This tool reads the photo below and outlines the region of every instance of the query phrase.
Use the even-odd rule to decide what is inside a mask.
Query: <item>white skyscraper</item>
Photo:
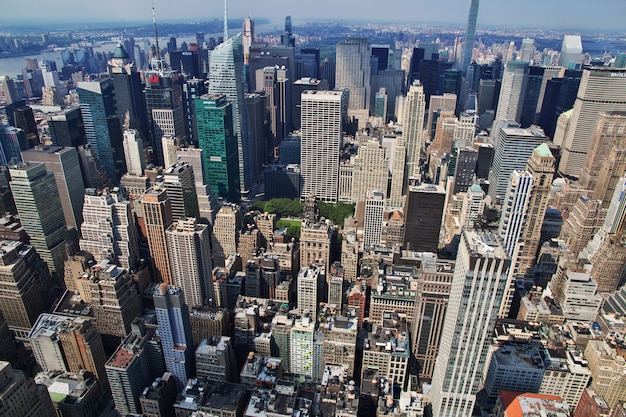
[[[240,182],[242,191],[249,190],[255,181],[254,174],[255,170],[254,165],[252,137],[248,109],[245,103],[243,69],[243,58],[242,35],[238,34],[219,45],[210,53],[209,76],[209,95],[224,94],[232,105],[234,130],[237,138]]]
[[[145,164],[143,141],[138,131],[134,129],[129,129],[124,131],[124,135],[123,146],[127,170],[128,174],[139,176],[143,175]]]
[[[83,216],[84,220],[81,226],[81,233],[82,237],[79,242],[81,250],[90,252],[98,262],[109,260],[128,270],[134,269],[137,265],[140,257],[139,252],[137,230],[134,216],[131,210],[131,203],[118,192],[105,190],[86,189],[83,208]]]
[[[368,39],[364,38],[350,38],[337,44],[336,53],[336,72],[335,87],[338,89],[349,89],[349,110],[369,109],[370,95],[370,78],[371,74],[370,63],[370,57],[371,53]]]
[[[290,350],[290,363],[289,367],[290,373],[307,377],[313,377],[313,339],[315,327],[315,320],[308,316],[304,316],[301,320],[296,321],[291,329],[290,334],[289,346]]]
[[[559,172],[564,175],[578,178],[584,165],[596,124],[600,112],[609,111],[626,111],[626,69],[606,68],[595,67],[584,70],[574,105],[570,123],[562,143],[562,156],[559,166]]]
[[[528,171],[520,171],[514,170],[511,174],[508,188],[504,199],[502,203],[502,212],[498,232],[500,238],[503,246],[508,255],[513,259],[517,259],[521,250],[522,237],[526,224],[526,218],[533,185],[533,177]],[[499,312],[499,317],[506,318],[509,313],[515,289],[515,283],[514,268],[510,269],[502,305]]]
[[[209,227],[204,224],[198,224],[195,218],[185,218],[173,223],[166,231],[166,237],[169,250],[173,285],[182,288],[186,304],[192,306],[206,306],[210,299],[214,299],[212,279],[212,265],[210,244],[211,240]]]
[[[466,417],[472,415],[477,393],[482,387],[483,376],[487,362],[496,316],[500,307],[506,283],[510,260],[497,238],[491,234],[470,230],[462,233],[450,295],[441,338],[441,345],[435,366],[430,394],[432,402],[434,416],[443,417]]]
[[[485,193],[477,183],[474,183],[467,191],[463,203],[461,222],[464,227],[469,228],[474,228],[475,225],[480,219],[483,214],[485,205]]]
[[[301,106],[301,156],[302,194],[303,198],[313,193],[321,201],[336,202],[338,197],[339,153],[342,144],[343,124],[346,109],[345,105],[346,93],[342,91],[321,91],[307,90],[302,93]]]
[[[497,110],[495,116],[493,133],[497,134],[498,121],[507,120],[514,120],[519,122],[521,117],[521,112],[525,94],[526,86],[528,81],[529,65],[528,61],[512,61],[507,63],[502,80]]]
[[[385,195],[379,190],[373,190],[368,192],[365,201],[364,234],[363,242],[364,248],[368,248],[372,246],[378,246],[381,242],[383,217],[385,208]]]
[[[414,82],[409,89],[404,106],[403,125],[402,137],[406,148],[406,159],[405,180],[412,176],[419,177],[419,162],[424,142],[424,125],[425,103],[426,98],[423,86]]]
[[[318,300],[318,285],[320,278],[320,273],[324,274],[323,270],[316,267],[302,267],[299,272],[297,279],[297,301],[298,309],[302,315],[303,314],[308,311],[313,322],[315,322],[317,312]]]
[[[359,146],[358,153],[354,160],[352,188],[352,202],[356,203],[365,199],[367,192],[373,189],[384,190],[386,194],[389,172],[385,149],[376,140],[371,140]]]
[[[559,60],[559,65],[567,69],[574,69],[579,66],[580,68],[583,49],[582,46],[582,40],[580,35],[565,35],[562,43],[561,54]]]
[[[522,129],[513,124],[499,128],[495,136],[494,156],[492,165],[489,175],[490,186],[488,194],[496,202],[504,197],[508,186],[510,173],[514,170],[522,171],[525,170],[528,160],[532,155],[534,149],[543,143],[548,139],[542,131],[538,129]]]

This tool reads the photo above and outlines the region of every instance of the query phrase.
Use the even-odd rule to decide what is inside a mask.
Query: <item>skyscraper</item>
[[[349,89],[349,109],[354,110],[369,109],[370,101],[370,78],[371,74],[370,63],[370,58],[371,54],[368,38],[348,38],[347,40],[338,43],[336,49],[336,68],[335,87],[338,89]]]
[[[60,146],[68,146],[77,147],[86,143],[85,131],[81,113],[79,106],[72,106],[64,109],[58,112],[47,114],[47,119],[50,137],[52,144]]]
[[[47,171],[53,173],[57,187],[63,212],[67,226],[78,230],[83,220],[82,212],[84,193],[84,186],[82,174],[76,149],[70,147],[66,148],[54,146],[39,146],[22,152],[22,161],[30,163],[43,163]]]
[[[319,275],[324,275],[324,271],[314,266],[309,266],[300,268],[297,279],[297,303],[300,314],[304,315],[308,313],[310,315],[312,322],[315,322],[317,316],[318,298],[318,286],[322,277]]]
[[[402,136],[406,149],[405,182],[411,177],[419,177],[420,158],[424,144],[424,118],[426,103],[426,97],[424,93],[424,87],[417,82],[412,84],[409,89],[404,107],[404,113],[402,122],[403,126]]]
[[[352,187],[352,201],[356,203],[364,201],[368,192],[375,189],[383,191],[385,197],[388,184],[389,162],[386,153],[386,149],[381,146],[378,141],[372,140],[368,140],[367,142],[360,145],[356,156],[354,160]]]
[[[120,42],[114,51],[112,59],[108,63],[108,71],[112,79],[115,92],[115,97],[117,108],[117,114],[124,119],[128,112],[130,128],[136,129],[141,133],[141,137],[146,137],[148,132],[146,107],[142,84],[141,75],[131,58]]]
[[[242,35],[238,34],[218,46],[211,52],[209,74],[209,95],[223,94],[232,106],[232,113],[234,134],[237,139],[237,146],[239,170],[239,185],[241,191],[249,190],[255,180],[254,173],[254,158],[252,146],[253,141],[250,130],[250,122],[244,94]]]
[[[523,171],[529,158],[530,158],[534,149],[541,144],[548,140],[541,130],[531,129],[522,129],[510,123],[508,126],[500,127],[495,137],[495,148],[493,162],[489,177],[490,184],[489,189],[489,195],[493,199],[502,199],[505,195],[508,183],[510,173],[514,170]]]
[[[301,173],[303,182],[302,191],[302,198],[312,194],[322,201],[337,202],[338,196],[339,154],[343,137],[343,122],[346,116],[345,108],[346,93],[342,91],[323,91],[307,90],[302,93],[301,144]]]
[[[379,190],[373,190],[368,192],[365,201],[364,232],[363,242],[364,248],[379,246],[381,243],[383,216],[385,208],[385,195]]]
[[[445,191],[442,186],[427,184],[419,184],[415,182],[409,184],[406,195],[406,202],[404,206],[405,214],[405,228],[403,242],[403,248],[413,251],[418,251],[437,252],[438,248],[440,230],[444,208],[444,204],[446,196]]]
[[[182,80],[180,75],[177,71],[158,69],[146,71],[146,86],[144,90],[148,120],[151,136],[152,155],[156,164],[162,166],[164,162],[163,154],[162,139],[163,135],[169,135],[174,136],[182,140],[186,138],[186,133],[185,118],[183,108]]]
[[[462,233],[458,252],[453,280],[441,338],[441,345],[434,369],[431,396],[434,415],[441,417],[462,417],[472,415],[477,393],[482,386],[483,375],[487,362],[496,316],[500,307],[506,283],[510,260],[495,236],[488,233],[467,230]]]
[[[224,267],[226,258],[232,254],[237,253],[237,249],[239,240],[239,231],[242,220],[242,216],[240,208],[233,204],[225,204],[219,211],[216,216],[213,226],[212,240],[213,258],[216,267]]]
[[[199,218],[198,201],[196,191],[194,173],[190,164],[186,162],[177,162],[162,172],[162,181],[157,184],[161,187],[165,189],[170,201],[172,216],[172,220],[176,220],[187,217]]]
[[[512,61],[507,63],[505,71],[502,80],[497,110],[495,116],[493,131],[497,134],[497,129],[500,121],[511,120],[520,121],[528,77],[529,71],[529,63],[524,61]]]
[[[580,69],[583,49],[581,35],[565,35],[563,39],[559,61],[559,66],[569,69]]]
[[[198,135],[198,145],[204,152],[204,177],[210,186],[213,193],[231,201],[238,201],[240,190],[240,179],[237,136],[234,127],[234,105],[228,102],[226,95],[203,96],[195,100],[196,128]]]
[[[156,290],[153,296],[161,340],[167,371],[174,375],[178,390],[182,390],[189,378],[195,376],[194,353],[191,329],[188,308],[184,301],[183,292],[180,288],[168,286],[167,284],[161,284]]]
[[[83,216],[85,220],[81,226],[82,237],[79,242],[81,250],[91,253],[97,262],[107,259],[130,271],[138,266],[140,256],[139,251],[137,231],[134,214],[131,209],[131,202],[126,200],[120,191],[112,190],[106,190],[86,189],[85,193],[83,211]]]
[[[32,244],[37,250],[42,259],[46,262],[51,273],[60,281],[64,270],[63,263],[66,259],[65,244],[69,237],[59,194],[53,173],[47,172],[44,164],[37,163],[17,166],[10,169],[11,179],[10,184],[16,206],[23,226],[29,235]]]
[[[463,57],[461,61],[462,62],[460,70],[465,73],[472,60],[472,55],[474,44],[477,19],[479,6],[479,0],[471,0],[469,13],[468,16],[468,22],[466,32],[466,37],[463,49]]]
[[[186,218],[173,223],[166,231],[166,236],[170,254],[173,284],[183,290],[185,304],[193,306],[202,306],[207,305],[210,299],[214,299],[212,279],[212,264],[210,244],[210,228],[206,225],[197,223],[195,218]]]
[[[139,176],[143,175],[146,164],[145,161],[143,141],[138,130],[132,129],[128,129],[123,132],[124,137],[123,146],[126,164],[128,174]]]
[[[14,370],[9,362],[0,361],[0,401],[3,405],[3,414],[10,416],[28,416],[53,417],[57,415],[53,406],[50,396],[45,386],[36,384],[31,378],[26,378],[21,370],[16,369]]]
[[[122,150],[122,133],[115,100],[115,93],[111,78],[105,78],[98,81],[79,82],[76,89],[80,102],[82,118],[84,123],[87,144],[93,148],[108,176],[112,181],[117,182],[125,171],[124,162],[124,156]]]
[[[559,165],[559,173],[568,176],[578,178],[585,161],[586,156],[591,144],[591,139],[600,111],[626,111],[626,69],[592,67],[584,70],[573,109],[570,125],[562,144],[562,156]]]
[[[142,206],[144,213],[144,219],[148,244],[155,269],[157,282],[171,283],[171,272],[169,258],[169,253],[166,241],[166,231],[173,221],[172,216],[171,202],[165,190],[161,188],[150,188],[142,197]]]

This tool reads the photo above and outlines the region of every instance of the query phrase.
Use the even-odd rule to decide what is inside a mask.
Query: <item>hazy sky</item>
[[[429,22],[464,23],[467,18],[470,0],[269,0],[229,0],[229,17],[234,18],[249,15],[270,18],[274,24],[282,24],[285,15],[291,15],[295,26],[300,21],[320,18],[335,19],[370,19],[378,21]],[[599,30],[608,29],[625,31],[626,0],[481,0],[477,25],[501,25],[521,27],[562,28],[585,30]],[[61,22],[70,21],[151,21],[151,0],[0,0],[1,20],[38,21],[44,20]],[[223,0],[155,0],[157,19],[205,20],[223,16]]]

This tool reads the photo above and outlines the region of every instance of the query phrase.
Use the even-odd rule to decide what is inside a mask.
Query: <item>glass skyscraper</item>
[[[247,106],[245,106],[243,68],[243,58],[242,35],[238,34],[218,46],[211,52],[209,72],[209,95],[223,94],[232,106],[232,113],[234,133],[237,139],[237,148],[239,171],[239,183],[241,191],[249,190],[254,182],[254,159],[252,153],[252,140],[250,132],[250,124]]]

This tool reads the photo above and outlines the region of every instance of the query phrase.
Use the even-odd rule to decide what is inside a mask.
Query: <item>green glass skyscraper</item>
[[[205,95],[195,100],[196,127],[199,148],[204,149],[204,174],[212,192],[231,201],[238,201],[240,189],[240,179],[237,138],[234,129],[233,105],[227,101],[227,97],[223,94],[219,95]]]

